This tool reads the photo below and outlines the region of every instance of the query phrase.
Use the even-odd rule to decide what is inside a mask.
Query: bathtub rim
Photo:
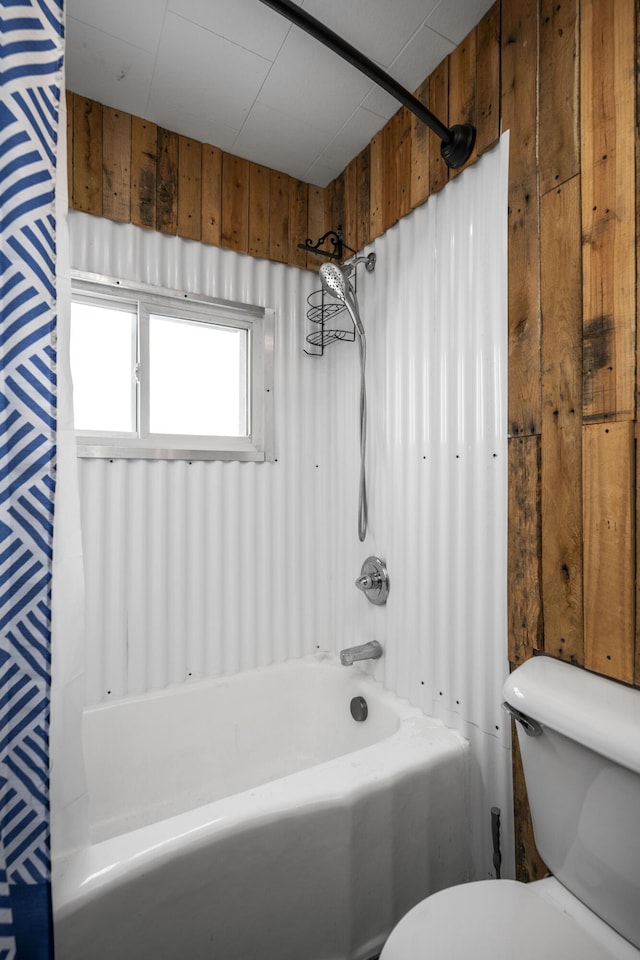
[[[373,744],[251,788],[94,843],[53,860],[53,902],[55,918],[64,920],[78,909],[128,877],[138,877],[154,866],[159,866],[200,846],[204,840],[240,832],[249,823],[267,826],[284,815],[294,816],[331,802],[335,806],[348,806],[375,787],[387,787],[402,776],[454,757],[465,764],[464,783],[468,794],[468,773],[469,743],[462,735],[386,689],[370,675],[357,669],[356,681],[372,691],[370,696],[384,700],[400,718],[396,731]],[[319,665],[342,671],[338,658],[331,655],[316,654],[270,666],[278,668],[291,664],[309,666]],[[109,709],[125,702],[166,695],[164,690],[120,699],[86,709]],[[214,686],[217,682],[247,675],[238,673],[230,678],[214,678],[192,682]],[[190,684],[172,685],[170,692],[183,692]],[[245,673],[264,671],[267,667]]]

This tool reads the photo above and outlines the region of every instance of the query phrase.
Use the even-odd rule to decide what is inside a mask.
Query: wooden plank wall
[[[635,0],[497,0],[478,26],[415,92],[446,123],[473,121],[479,130],[473,160],[495,144],[500,130],[511,130],[508,230],[509,340],[509,658],[513,666],[541,651],[640,687],[640,646],[636,575],[639,547],[636,518],[638,512],[636,320],[638,308],[636,251],[640,214],[636,177],[639,163],[636,78],[638,25]],[[441,162],[438,139],[402,108],[328,188],[308,185],[76,96],[69,95],[70,197],[75,208],[316,270],[321,260],[298,250],[296,243],[342,224],[348,245],[359,250],[456,175]],[[518,756],[514,759],[517,870],[521,879],[534,879],[545,871],[533,847]]]

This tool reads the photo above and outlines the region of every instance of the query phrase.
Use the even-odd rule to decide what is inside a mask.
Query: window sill
[[[114,460],[119,459],[184,460],[190,461],[195,460],[248,461],[263,462],[269,459],[263,450],[259,450],[248,441],[232,449],[220,447],[213,448],[194,448],[172,444],[164,447],[155,440],[153,445],[139,441],[113,443],[93,442],[85,438],[77,438],[77,454],[79,458],[91,459],[98,458]]]

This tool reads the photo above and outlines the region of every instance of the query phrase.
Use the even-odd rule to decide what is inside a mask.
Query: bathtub
[[[333,657],[319,655],[222,679],[194,682],[156,693],[123,699],[86,710],[83,731],[91,815],[91,846],[55,866],[53,889],[57,960],[280,960],[366,960],[377,955],[391,928],[410,907],[429,893],[468,879],[467,744],[460,736],[384,690],[358,667],[342,668]],[[353,697],[365,698],[369,714],[362,723],[351,718],[350,704]]]

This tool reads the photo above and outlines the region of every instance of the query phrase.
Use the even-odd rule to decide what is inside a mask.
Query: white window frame
[[[273,382],[274,312],[265,308],[132,282],[95,274],[72,271],[72,296],[105,303],[117,301],[135,305],[138,314],[137,357],[137,421],[140,435],[76,430],[78,456],[84,458],[273,461]],[[149,314],[167,316],[248,330],[248,392],[250,435],[246,436],[196,436],[148,434],[149,326]]]

